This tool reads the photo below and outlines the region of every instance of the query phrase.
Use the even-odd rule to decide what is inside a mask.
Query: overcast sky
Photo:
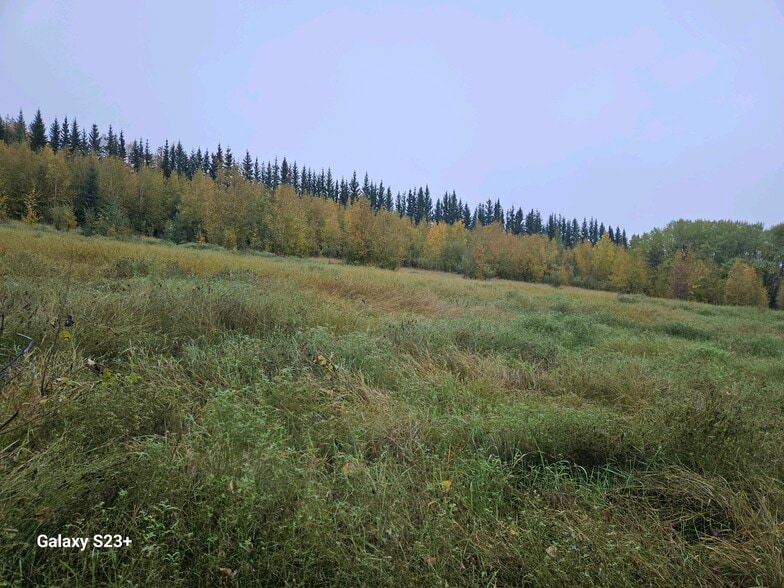
[[[636,234],[678,218],[734,219],[775,224],[784,221],[784,5],[780,0],[637,2],[315,2],[57,2],[0,0],[0,113],[14,116],[23,107],[28,123],[39,106],[48,125],[55,116],[124,129],[127,138],[146,137],[155,145],[180,139],[187,149],[230,145],[236,156],[248,149],[261,160],[283,157],[348,177],[354,169],[399,190],[427,184],[436,197],[451,189],[473,205],[486,199],[576,217],[593,216]]]

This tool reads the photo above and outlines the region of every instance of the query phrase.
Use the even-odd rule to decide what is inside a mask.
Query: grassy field
[[[5,364],[25,342],[16,333],[32,336],[34,349],[0,380],[0,424],[17,415],[0,430],[0,586],[284,586],[784,586],[784,312],[707,305],[502,281],[470,281],[457,276],[411,270],[388,271],[330,263],[153,243],[100,240],[7,224],[0,227],[0,302],[5,324],[0,339],[0,363]],[[46,549],[35,546],[38,535],[84,537],[106,533],[128,535],[133,545],[114,549]]]

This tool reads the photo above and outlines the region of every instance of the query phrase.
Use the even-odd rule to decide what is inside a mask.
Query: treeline
[[[625,230],[607,225],[595,219],[569,220],[559,215],[550,215],[545,221],[538,210],[532,209],[526,212],[520,207],[504,210],[499,200],[479,204],[473,210],[452,191],[434,200],[428,186],[415,188],[393,195],[390,187],[370,180],[366,172],[361,184],[355,171],[349,180],[334,178],[331,169],[318,171],[285,160],[261,163],[246,150],[244,157],[238,161],[229,146],[223,149],[220,143],[214,152],[198,149],[187,152],[180,142],[165,142],[164,146],[151,152],[148,140],[140,139],[127,143],[123,131],[115,133],[111,125],[104,135],[94,123],[87,132],[74,118],[70,123],[65,116],[62,125],[56,117],[48,129],[39,110],[28,127],[21,109],[16,119],[0,120],[0,139],[8,143],[27,143],[34,152],[48,145],[55,155],[62,152],[69,156],[75,155],[118,158],[138,172],[145,166],[158,169],[167,180],[174,174],[191,180],[200,172],[216,181],[221,170],[233,172],[225,175],[239,176],[248,182],[262,185],[273,193],[279,186],[289,185],[298,196],[315,196],[330,200],[345,207],[361,196],[367,197],[373,210],[390,210],[408,218],[415,224],[422,222],[443,222],[451,225],[460,220],[469,230],[486,224],[499,223],[512,233],[522,235],[543,234],[570,247],[585,239],[595,244],[606,231],[613,242],[627,246],[628,241]]]
[[[330,170],[318,172],[285,161],[260,163],[248,153],[238,162],[229,148],[186,153],[178,141],[151,152],[147,140],[126,141],[123,132],[80,129],[76,120],[54,121],[47,129],[39,111],[28,127],[21,112],[15,120],[0,120],[0,216],[52,224],[63,230],[79,228],[87,234],[121,235],[144,234],[179,242],[211,243],[229,248],[265,250],[284,255],[323,255],[390,268],[402,265],[460,273],[475,278],[495,277],[611,290],[716,303],[784,306],[784,224],[766,229],[761,225],[727,221],[679,221],[628,241],[625,230],[608,227],[594,219],[579,221],[552,214],[544,220],[538,210],[503,209],[499,201],[482,203],[472,211],[453,192],[433,201],[427,187],[398,192],[393,199],[391,187],[365,179],[334,180]]]

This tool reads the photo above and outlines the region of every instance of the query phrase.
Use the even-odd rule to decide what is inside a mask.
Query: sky
[[[48,125],[55,117],[124,130],[127,138],[145,137],[155,146],[179,139],[185,148],[229,146],[238,157],[248,150],[262,161],[279,157],[348,178],[354,170],[397,191],[427,184],[435,197],[452,190],[473,206],[487,200],[579,218],[591,216],[638,234],[677,219],[732,219],[773,225],[784,221],[784,0],[621,2],[317,1],[135,2],[0,0],[0,115],[15,116],[21,107],[29,123],[38,107]]]

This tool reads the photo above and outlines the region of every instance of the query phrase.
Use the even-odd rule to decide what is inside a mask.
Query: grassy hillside
[[[521,586],[781,586],[784,577],[784,313],[761,309],[722,307],[505,281],[470,281],[454,275],[409,270],[389,271],[331,263],[150,243],[93,239],[7,224],[0,227],[0,304],[4,316],[0,363],[10,360],[29,334],[36,345],[0,382],[0,424],[17,415],[0,430],[0,585],[247,586],[252,585]],[[132,539],[132,545],[115,549],[47,549],[36,547],[37,535],[119,533]]]

